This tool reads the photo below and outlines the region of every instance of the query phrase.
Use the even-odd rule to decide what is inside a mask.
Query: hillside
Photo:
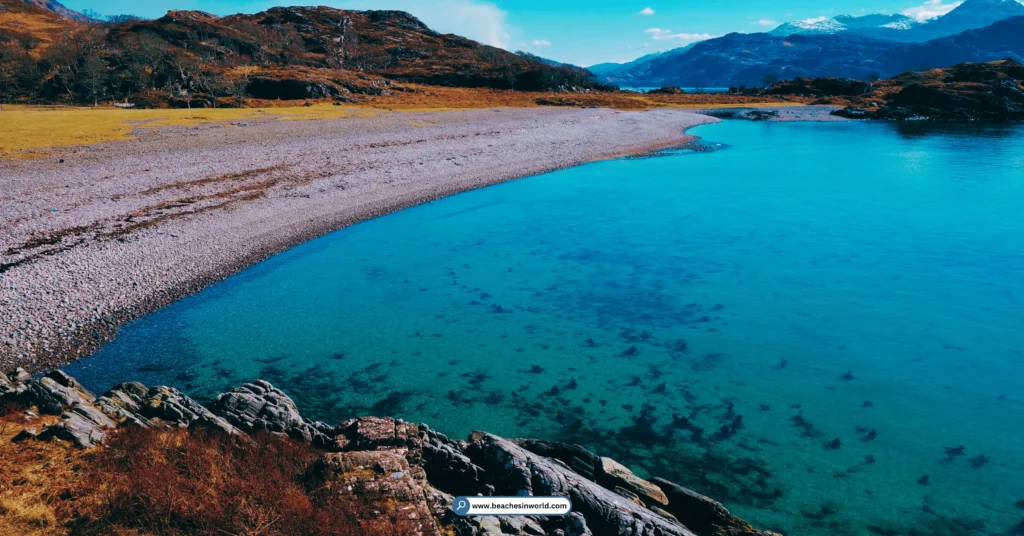
[[[66,7],[56,0],[24,0],[25,2],[42,8],[57,14],[65,18],[71,19],[80,22],[89,22],[91,19],[81,13]]]
[[[0,0],[0,61],[13,54],[12,48],[17,47],[33,52],[37,52],[55,42],[80,24],[68,17],[62,16],[42,6],[20,0]],[[44,4],[41,0],[38,4]]]
[[[776,96],[788,95],[820,98],[818,102],[844,106],[842,110],[837,110],[834,115],[856,119],[973,121],[1003,121],[1024,120],[1024,66],[1013,58],[984,63],[961,63],[952,67],[905,73],[869,84],[858,80],[830,78],[801,78],[779,82],[767,89],[755,93]]]
[[[850,106],[835,114],[853,118],[888,119],[900,120],[919,119],[962,121],[984,120],[989,121],[1024,120],[1024,65],[1014,60],[1009,59],[994,62],[959,64],[951,67],[920,72],[908,72],[874,84],[870,93],[850,99]]]
[[[830,34],[800,34],[781,37],[766,33],[752,34],[732,34],[698,43],[682,53],[659,55],[623,71],[604,75],[604,79],[623,85],[640,86],[722,87],[731,86],[760,86],[766,78],[831,77],[869,79],[890,77],[902,72],[943,67],[962,62],[985,62],[1005,58],[1024,59],[1024,17],[1016,17],[997,22],[989,26],[922,43],[914,43],[878,39],[849,32]]]
[[[584,90],[600,87],[587,72],[567,66],[554,66],[453,35],[443,35],[431,30],[410,14],[396,11],[348,11],[324,7],[273,8],[257,14],[220,17],[197,11],[173,11],[158,19],[98,25],[83,24],[17,0],[0,0],[6,12],[0,36],[4,52],[0,59],[0,98],[9,101],[52,102],[96,102],[109,99],[150,106],[229,106],[248,98],[277,99],[334,98],[351,101],[359,94],[386,94],[394,83],[414,83],[461,87],[482,87],[521,90]],[[60,50],[29,49],[13,45],[26,39],[53,42],[62,35]]]

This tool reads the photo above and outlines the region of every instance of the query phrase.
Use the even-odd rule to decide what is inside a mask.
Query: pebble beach
[[[311,121],[280,121],[268,119],[155,130],[137,129],[135,139],[60,150],[42,159],[0,160],[0,371],[20,366],[34,372],[59,367],[95,350],[124,323],[184,297],[287,248],[354,223],[459,192],[596,160],[636,154],[687,143],[686,128],[718,120],[692,111],[674,110],[623,112],[601,109],[526,108],[379,114],[375,116]]]

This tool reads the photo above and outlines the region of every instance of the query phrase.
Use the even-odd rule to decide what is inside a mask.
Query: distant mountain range
[[[600,64],[590,68],[599,80],[616,85],[643,87],[669,85],[685,87],[717,87],[762,84],[765,77],[790,78],[823,76],[865,78],[875,76],[886,78],[906,71],[944,67],[963,62],[983,62],[1009,58],[1024,59],[1024,6],[1015,0],[967,0],[948,14],[926,22],[920,22],[903,15],[876,14],[857,17],[849,16],[786,23],[767,33],[745,34],[735,33],[659,54],[652,54],[626,64]]]
[[[858,17],[847,15],[843,15],[829,19],[824,18],[790,22],[781,25],[768,33],[772,35],[783,37],[791,35],[809,35],[832,34],[846,32],[878,36],[896,32],[904,32],[924,24],[905,15],[872,14]]]

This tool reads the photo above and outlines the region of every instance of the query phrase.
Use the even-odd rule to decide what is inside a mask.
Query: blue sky
[[[623,62],[650,53],[679,47],[701,39],[733,32],[753,32],[767,30],[782,22],[848,14],[888,13],[905,12],[919,18],[941,14],[955,7],[958,0],[781,0],[770,2],[759,0],[594,0],[317,0],[322,4],[344,9],[397,9],[411,12],[437,31],[455,33],[510,50],[524,50],[560,61],[586,66],[606,61]],[[133,14],[145,17],[158,17],[170,9],[197,9],[223,15],[240,12],[256,12],[277,5],[309,5],[318,1],[272,0],[63,0],[64,5],[77,10],[91,9],[105,15]]]

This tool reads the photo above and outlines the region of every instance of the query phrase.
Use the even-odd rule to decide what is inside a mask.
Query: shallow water
[[[1024,353],[1024,130],[1014,126],[935,128],[868,123],[837,124],[728,122],[693,129],[713,150],[597,163],[471,192],[348,228],[285,252],[214,287],[127,326],[99,353],[68,368],[70,373],[98,392],[123,379],[178,386],[201,399],[255,377],[267,378],[293,396],[307,416],[332,420],[363,414],[393,414],[461,437],[477,427],[506,436],[530,436],[577,442],[626,463],[642,474],[656,473],[709,494],[757,525],[794,535],[931,534],[1008,534],[1024,514],[1014,503],[1024,498],[1024,397],[1021,393]]]

